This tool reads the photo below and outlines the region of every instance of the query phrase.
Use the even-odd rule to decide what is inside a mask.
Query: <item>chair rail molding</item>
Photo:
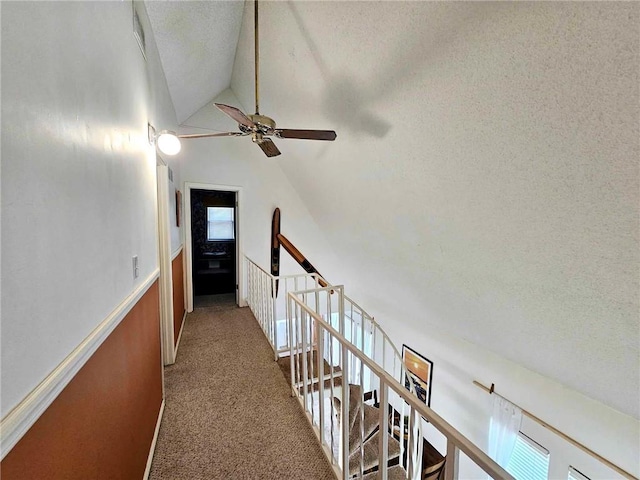
[[[182,243],[171,255],[171,261],[175,260],[176,257],[183,251],[184,247],[184,246]]]

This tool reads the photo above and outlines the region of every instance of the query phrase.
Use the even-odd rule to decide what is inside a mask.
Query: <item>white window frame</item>
[[[568,480],[592,480],[574,467],[573,466],[569,466],[568,475]]]
[[[231,241],[235,240],[235,211],[234,207],[226,206],[207,206],[207,241],[211,242],[224,241]],[[231,221],[218,222],[211,220],[210,215],[211,209],[223,209],[230,210],[232,215]],[[216,224],[231,224],[231,237],[215,237],[215,228]],[[213,236],[209,235],[213,232]]]

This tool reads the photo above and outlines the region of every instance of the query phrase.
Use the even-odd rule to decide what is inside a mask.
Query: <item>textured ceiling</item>
[[[281,168],[341,261],[335,276],[320,260],[315,263],[333,280],[347,285],[352,296],[381,318],[399,318],[417,330],[437,329],[455,334],[633,416],[639,418],[639,254],[638,93],[638,4],[541,2],[313,2],[261,2],[261,112],[274,118],[282,128],[335,128],[339,137],[334,143],[277,140],[282,156],[268,160]],[[246,3],[244,17],[233,10],[242,23],[241,35],[216,33],[214,42],[238,46],[230,86],[246,112],[253,103],[253,33],[251,3]],[[187,100],[180,100],[172,83],[187,83],[194,78],[170,79],[181,69],[169,63],[153,4],[150,13],[180,119],[210,101],[216,89],[197,97],[182,84]],[[188,119],[190,124],[213,129],[235,128],[234,122],[209,108]],[[191,36],[206,29],[183,24],[172,32],[185,53],[206,41]],[[209,60],[189,73],[197,79],[210,67],[211,77],[222,76],[220,66]],[[188,7],[162,7],[174,15]],[[255,149],[255,161],[268,161]],[[223,139],[216,142],[241,142],[248,139]],[[304,252],[319,259],[323,252]]]
[[[147,0],[145,3],[157,44],[170,92],[176,111],[178,122],[182,122],[209,101],[229,87],[243,11],[243,1],[151,1]]]
[[[639,95],[638,4],[549,2],[266,2],[261,4],[261,111],[287,128],[334,128],[339,135],[335,143],[277,140],[282,156],[270,160],[282,168],[341,261],[334,281],[347,284],[350,294],[380,318],[393,318],[422,331],[449,331],[638,418],[639,413],[639,203],[638,142]],[[231,86],[243,106],[253,102],[251,4],[247,3]],[[305,252],[326,275],[321,252]]]

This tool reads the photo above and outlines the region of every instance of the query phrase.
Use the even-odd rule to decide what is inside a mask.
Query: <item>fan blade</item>
[[[192,134],[184,134],[178,135],[178,138],[187,138],[185,139],[194,138],[200,138],[215,137],[238,136],[243,136],[248,135],[241,132],[222,132],[220,133],[214,133]]]
[[[267,157],[272,157],[280,155],[281,153],[272,140],[265,138],[258,144],[263,151]]]
[[[325,130],[309,130],[287,129],[276,129],[274,135],[280,138],[306,139],[309,140],[318,140],[333,141],[336,139],[337,135],[335,131]]]
[[[235,107],[222,104],[215,103],[215,106],[219,109],[224,113],[234,119],[236,122],[249,128],[254,128],[255,126],[254,122],[249,119],[243,112]]]

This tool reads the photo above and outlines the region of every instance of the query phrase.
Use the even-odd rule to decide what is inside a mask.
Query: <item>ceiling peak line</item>
[[[195,128],[197,129],[206,130],[214,132],[225,132],[225,130],[214,129],[205,127],[201,127],[184,123],[180,123],[179,126],[180,127]]]
[[[255,114],[247,115],[241,110],[236,107],[221,103],[213,103],[218,109],[236,122],[239,130],[234,132],[203,133],[193,134],[181,134],[178,138],[190,139],[235,136],[250,136],[253,143],[259,146],[267,157],[274,157],[280,155],[280,151],[270,137],[272,136],[281,139],[293,139],[334,141],[338,135],[332,130],[288,129],[276,128],[276,123],[271,117],[259,114],[259,0],[254,0],[254,54],[255,68],[254,72],[255,92]]]

